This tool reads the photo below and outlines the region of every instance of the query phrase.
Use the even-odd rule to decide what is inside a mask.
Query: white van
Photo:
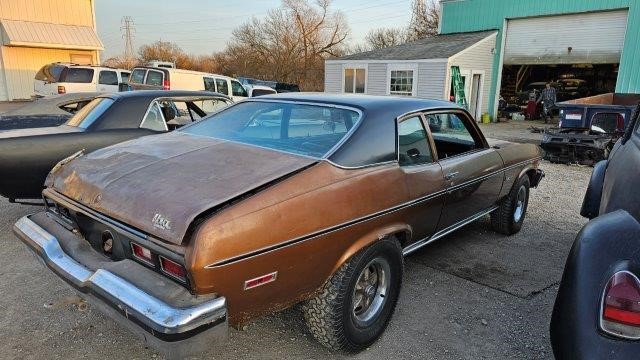
[[[221,93],[230,97],[235,101],[239,101],[248,97],[247,91],[241,83],[236,79],[221,75],[194,71],[181,69],[154,67],[135,67],[132,70],[129,82],[131,89],[136,90],[203,90]]]
[[[119,92],[119,84],[128,81],[130,72],[127,70],[107,67],[91,66],[84,66],[66,63],[52,63],[44,66],[36,73],[34,81],[34,89],[36,97],[39,97],[69,93],[86,92]]]

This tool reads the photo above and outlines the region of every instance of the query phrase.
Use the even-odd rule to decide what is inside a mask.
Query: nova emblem
[[[152,221],[153,226],[162,229],[167,230],[171,230],[170,220],[169,220],[165,218],[160,214],[156,213],[153,218]]]

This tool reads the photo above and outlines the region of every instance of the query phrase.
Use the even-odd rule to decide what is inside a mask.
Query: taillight
[[[166,79],[163,82],[163,90],[170,90],[170,81]]]
[[[159,256],[161,268],[164,273],[177,279],[181,281],[186,282],[186,272],[185,268],[181,265],[177,263],[162,256]]]
[[[57,88],[58,94],[65,94],[66,92],[66,90],[65,86],[61,86],[60,84]]]
[[[617,131],[622,132],[626,131],[625,130],[624,116],[622,114],[618,113],[617,115],[616,122],[616,127]]]
[[[628,339],[640,339],[640,280],[633,274],[627,271],[620,271],[613,275],[606,285],[602,300],[600,318],[600,323],[602,330],[612,335]]]
[[[154,266],[152,254],[151,250],[134,243],[131,243],[132,252],[134,257],[141,261],[146,263],[149,265]]]

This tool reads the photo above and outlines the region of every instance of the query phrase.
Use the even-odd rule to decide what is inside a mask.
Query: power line
[[[133,43],[134,34],[135,30],[133,21],[130,16],[126,16],[122,18],[122,25],[120,29],[123,31],[123,36],[125,40],[125,58],[128,60],[132,59],[134,54]]]

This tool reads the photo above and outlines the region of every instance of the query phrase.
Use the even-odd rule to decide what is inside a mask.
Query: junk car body
[[[607,159],[613,146],[625,131],[634,108],[640,100],[640,94],[627,94],[609,93],[600,95],[558,103],[560,121],[558,129],[547,129],[544,133],[541,146],[545,151],[545,158],[553,162],[569,163],[574,162],[587,165],[593,165],[599,161]]]
[[[382,334],[393,312],[402,281],[403,257],[475,220],[491,213],[493,228],[504,235],[518,232],[524,221],[530,187],[536,187],[544,174],[538,167],[542,155],[537,145],[487,141],[467,111],[449,102],[408,98],[293,93],[256,97],[231,106],[202,121],[169,134],[147,137],[108,147],[66,162],[50,173],[44,193],[48,210],[20,219],[13,230],[46,263],[50,269],[154,346],[169,352],[195,351],[197,344],[209,346],[229,324],[236,325],[301,302],[309,329],[321,343],[333,349],[354,353],[367,347]]]

